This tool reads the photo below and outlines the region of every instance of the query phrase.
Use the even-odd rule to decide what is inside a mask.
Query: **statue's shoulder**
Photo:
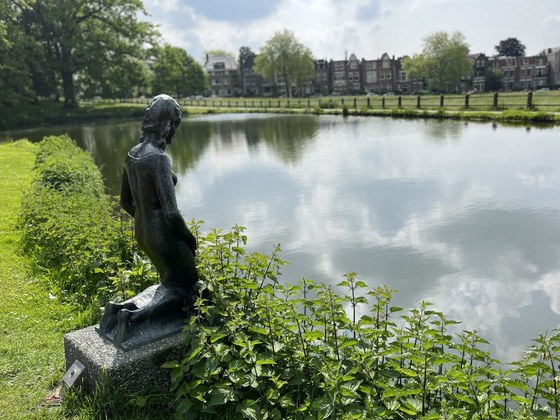
[[[169,157],[158,148],[148,144],[148,145],[142,143],[135,146],[129,150],[127,157],[127,161],[131,162],[140,161],[144,163],[159,165],[164,164],[169,164],[170,162]]]

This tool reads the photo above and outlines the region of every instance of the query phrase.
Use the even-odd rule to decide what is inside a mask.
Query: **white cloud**
[[[421,52],[423,39],[435,31],[462,31],[473,52],[494,53],[494,47],[499,41],[508,37],[516,37],[527,46],[527,54],[535,54],[544,48],[556,46],[560,39],[560,3],[556,0],[546,0],[529,3],[523,1],[479,0],[464,1],[452,0],[347,0],[343,2],[332,0],[312,0],[304,2],[297,0],[282,0],[270,15],[240,22],[212,18],[212,14],[206,10],[205,17],[184,0],[167,0],[162,2],[146,1],[146,7],[154,16],[150,19],[159,24],[164,39],[172,44],[186,48],[195,58],[201,59],[204,50],[215,49],[224,49],[236,54],[241,46],[247,45],[257,52],[275,32],[285,29],[293,31],[297,39],[310,48],[317,58],[340,59],[353,52],[360,58],[377,58],[384,52],[397,56]]]

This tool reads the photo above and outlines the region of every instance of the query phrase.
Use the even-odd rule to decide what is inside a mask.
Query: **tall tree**
[[[27,61],[27,56],[32,48],[32,44],[29,39],[17,24],[15,11],[9,4],[8,0],[0,0],[0,105],[5,106],[9,106],[16,105],[29,100],[34,96],[32,85],[32,76]]]
[[[278,32],[270,39],[266,43],[255,60],[255,72],[272,82],[276,84],[280,77],[285,84],[288,96],[291,97],[291,90],[292,86],[296,86],[313,77],[315,70],[314,60],[310,50],[302,44],[298,42],[293,33],[286,30]]]
[[[201,94],[206,92],[208,88],[208,83],[206,74],[202,66],[195,61],[184,49],[167,45],[154,50],[154,62],[152,66],[153,78],[152,86],[154,94],[167,93],[179,97],[196,94]]]
[[[256,54],[252,51],[250,47],[245,46],[241,46],[239,52],[239,56],[238,58],[240,66],[247,65],[252,65],[256,56]]]
[[[250,77],[256,55],[251,49],[251,48],[246,46],[242,46],[239,51],[239,55],[238,59],[239,65],[239,76],[241,91],[243,96],[247,96],[247,81],[248,77]]]
[[[48,0],[33,0],[23,1],[11,0],[20,10],[20,23],[42,46],[49,61],[60,76],[64,95],[64,106],[69,107],[76,106],[76,96],[75,79],[77,75],[96,75],[103,74],[102,68],[117,57],[141,57],[144,43],[152,41],[155,32],[152,25],[138,19],[139,14],[146,13],[142,0]]]
[[[84,96],[89,97],[100,95],[107,98],[129,98],[145,92],[148,84],[149,76],[149,72],[146,64],[144,60],[133,57],[125,56],[116,57],[98,70],[95,74],[90,73],[82,76],[80,80],[82,87]]]
[[[445,32],[437,32],[427,37],[424,41],[424,47],[422,53],[406,58],[403,62],[403,68],[407,74],[421,78],[426,78],[431,89],[438,91],[453,91],[458,90],[461,79],[471,73],[473,67],[468,59],[469,48],[462,33],[456,32],[450,36]]]
[[[521,57],[525,55],[525,47],[517,38],[511,37],[504,40],[501,40],[498,45],[494,46],[496,50],[500,56],[515,57]]]
[[[486,76],[486,84],[485,89],[491,91],[499,91],[502,87],[502,80],[504,75],[502,70],[497,69],[490,69]]]

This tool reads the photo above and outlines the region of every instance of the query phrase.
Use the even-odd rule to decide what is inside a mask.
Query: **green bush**
[[[320,100],[318,104],[319,108],[324,109],[334,109],[339,108],[339,104],[331,99],[327,100]]]
[[[199,240],[198,270],[206,282],[212,301],[198,299],[198,316],[193,316],[186,327],[187,353],[183,360],[165,365],[172,370],[173,385],[177,398],[177,416],[183,418],[274,418],[425,418],[429,419],[450,418],[528,418],[534,416],[557,416],[559,399],[557,391],[560,333],[539,337],[523,359],[508,370],[485,350],[487,342],[474,331],[465,331],[454,336],[449,330],[456,322],[448,319],[425,303],[399,317],[395,316],[403,309],[390,305],[393,291],[384,286],[366,292],[366,284],[350,272],[337,286],[342,295],[329,286],[303,279],[296,285],[281,284],[278,280],[283,261],[278,257],[279,247],[268,256],[258,253],[246,254],[243,228],[237,226],[227,233],[214,230],[204,237],[200,233],[200,223],[192,227]]]
[[[118,209],[117,204],[104,193],[103,179],[91,156],[77,147],[68,136],[46,137],[41,143],[36,160],[35,178],[29,191],[25,193],[22,202],[20,221],[23,249],[34,257],[36,270],[48,280],[54,293],[65,296],[69,300],[86,306],[103,304],[109,299],[123,300],[155,280],[148,262],[137,255],[132,236],[132,223]]]

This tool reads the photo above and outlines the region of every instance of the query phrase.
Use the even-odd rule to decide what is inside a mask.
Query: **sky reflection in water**
[[[494,343],[497,356],[506,360],[514,359],[538,332],[555,328],[560,319],[560,178],[558,129],[530,129],[448,121],[416,121],[362,118],[320,117],[315,130],[301,137],[297,155],[279,155],[267,141],[251,145],[245,139],[242,130],[234,130],[226,142],[216,134],[193,170],[182,174],[178,185],[181,207],[185,215],[206,220],[206,226],[228,227],[236,223],[246,226],[253,250],[268,251],[281,242],[284,256],[291,264],[284,269],[283,281],[296,281],[303,276],[316,280],[337,283],[345,272],[355,271],[372,286],[386,284],[399,291],[394,302],[405,307],[415,306],[420,300],[429,300],[449,317],[463,321],[462,328],[475,329]]]

